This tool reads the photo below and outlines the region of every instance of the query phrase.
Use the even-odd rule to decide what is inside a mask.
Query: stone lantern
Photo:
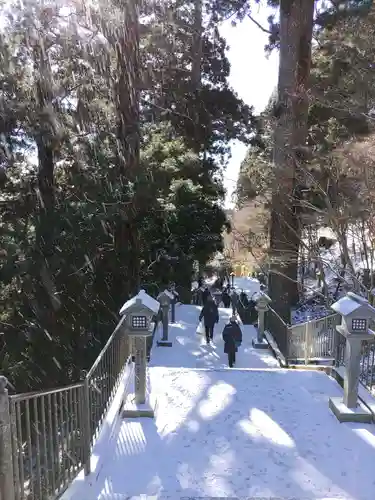
[[[171,347],[173,342],[168,341],[168,335],[169,313],[169,308],[174,298],[173,293],[167,290],[162,291],[157,298],[161,306],[162,312],[162,320],[163,330],[162,337],[161,341],[157,341],[159,346]]]
[[[160,306],[159,302],[141,290],[137,295],[126,302],[122,307],[120,311],[120,315],[125,317],[124,327],[127,335],[134,340],[135,356],[134,379],[134,394],[130,394],[126,397],[123,415],[130,418],[143,416],[154,417],[154,411],[147,397],[146,390],[147,352],[147,340],[152,334],[153,327],[152,322],[152,318],[158,313]]]
[[[265,341],[264,335],[265,329],[265,315],[268,309],[271,302],[272,302],[269,296],[263,292],[259,292],[255,298],[256,304],[255,308],[258,312],[258,319],[257,338],[255,343],[254,339],[252,343],[254,348],[260,348],[267,349],[269,345]]]
[[[329,405],[331,409],[339,421],[366,422],[371,422],[372,416],[370,412],[362,405],[358,403],[358,390],[360,371],[361,354],[362,342],[366,340],[374,340],[374,333],[369,329],[369,324],[370,320],[375,319],[375,310],[366,299],[350,292],[347,295],[336,302],[331,307],[335,312],[341,315],[341,324],[336,326],[337,333],[346,338],[345,356],[344,393],[343,399],[339,398],[330,398]]]

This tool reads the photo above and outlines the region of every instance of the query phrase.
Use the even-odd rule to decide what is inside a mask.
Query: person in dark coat
[[[237,311],[239,299],[239,297],[235,291],[233,290],[230,296],[231,300],[233,316],[234,315],[238,312]]]
[[[239,300],[237,305],[238,309],[238,313],[241,319],[244,324],[249,324],[249,310],[248,308],[249,304],[249,300],[246,293],[242,291],[239,297]]]
[[[209,291],[208,287],[205,287],[202,293],[202,301],[203,307],[206,303],[207,299],[210,295],[210,291]]]
[[[221,302],[222,302],[222,292],[219,290],[215,290],[217,291],[214,291],[212,295],[213,295],[214,300],[217,306],[219,307]]]
[[[242,342],[242,332],[240,327],[237,321],[235,316],[232,316],[229,323],[225,327],[222,334],[223,339],[224,343],[224,351],[228,356],[228,364],[231,369],[236,361],[236,353]]]
[[[231,303],[230,295],[229,294],[227,288],[224,288],[222,292],[222,301],[225,308],[229,308]]]
[[[198,288],[202,288],[203,286],[203,277],[199,277],[198,280]]]
[[[207,344],[213,339],[214,325],[219,322],[219,317],[218,308],[211,296],[208,296],[206,303],[202,309],[199,317],[199,321],[204,320],[205,331]]]
[[[246,293],[243,290],[240,295],[240,301],[245,309],[248,307],[249,303],[248,297]]]

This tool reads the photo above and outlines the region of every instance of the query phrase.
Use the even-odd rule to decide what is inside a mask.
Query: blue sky
[[[220,31],[222,36],[226,39],[229,46],[228,57],[231,64],[230,84],[238,94],[248,105],[252,105],[256,112],[263,111],[277,82],[278,70],[278,54],[275,52],[267,59],[263,50],[268,40],[267,34],[261,31],[253,22],[246,18],[243,22],[232,28],[230,21],[224,23]],[[240,165],[245,156],[247,147],[240,143],[234,143],[232,147],[232,157],[224,176],[224,182],[227,192],[226,205],[230,208],[232,195],[236,183]],[[262,7],[253,12],[252,16],[263,26],[267,28],[267,18],[270,13],[269,9]]]

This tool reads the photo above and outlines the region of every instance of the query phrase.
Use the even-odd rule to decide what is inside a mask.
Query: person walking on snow
[[[224,288],[222,292],[222,301],[225,308],[229,308],[231,303],[230,295],[229,294],[227,288]]]
[[[214,326],[219,321],[219,317],[218,308],[213,299],[211,295],[209,295],[203,308],[201,312],[199,318],[201,322],[203,318],[207,343],[208,345],[213,338]]]
[[[210,295],[210,292],[207,286],[206,285],[202,293],[202,301],[203,307],[206,303],[207,299]]]
[[[233,315],[235,315],[237,313],[239,298],[235,290],[232,290],[230,295],[232,308]]]
[[[235,316],[232,316],[229,323],[225,326],[223,331],[222,336],[224,343],[224,351],[228,356],[228,364],[231,369],[236,361],[236,353],[242,342],[242,332],[240,327]]]

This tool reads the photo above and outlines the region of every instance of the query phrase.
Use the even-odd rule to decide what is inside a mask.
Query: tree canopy
[[[0,72],[1,87],[0,140],[0,312],[2,373],[8,376],[18,391],[54,386],[78,380],[96,356],[112,331],[122,303],[141,286],[152,294],[173,280],[183,293],[189,294],[194,260],[204,264],[223,246],[221,233],[229,227],[223,208],[224,191],[222,178],[231,140],[236,138],[249,144],[255,124],[251,108],[242,102],[228,84],[229,64],[226,55],[226,44],[215,26],[205,21],[208,7],[197,1],[188,3],[175,0],[144,5],[131,1],[84,4],[28,1],[21,7],[16,2],[3,5],[4,26],[1,32]]]

